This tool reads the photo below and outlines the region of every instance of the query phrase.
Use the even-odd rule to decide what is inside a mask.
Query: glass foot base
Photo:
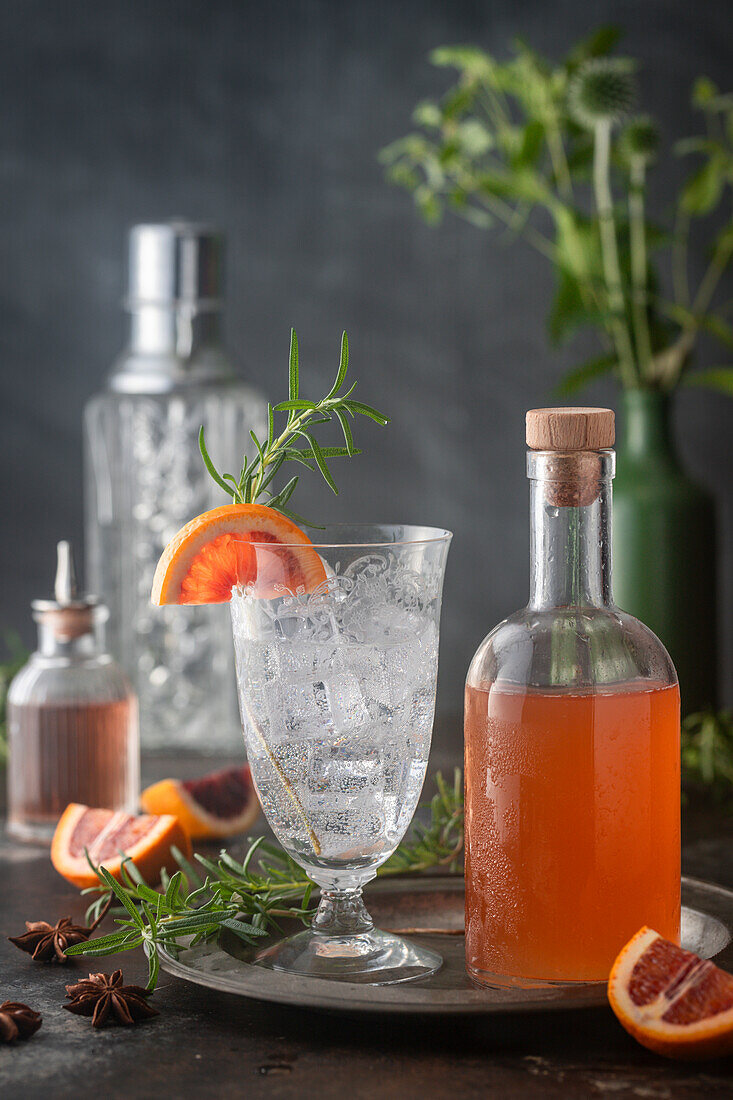
[[[21,842],[49,846],[53,837],[57,822],[57,818],[50,822],[20,821],[8,819],[5,830],[8,837]]]
[[[524,990],[557,989],[570,989],[604,987],[607,983],[607,979],[549,979],[521,977],[494,973],[467,965],[467,973],[472,982],[478,986],[499,989],[520,989]]]
[[[412,943],[393,934],[374,929],[353,935],[330,935],[308,930],[288,938],[261,952],[254,960],[255,964],[275,970],[317,978],[363,984],[384,985],[423,979],[436,972],[442,965],[442,957],[435,952]]]

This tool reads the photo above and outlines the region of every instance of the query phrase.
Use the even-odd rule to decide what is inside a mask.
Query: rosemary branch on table
[[[121,883],[103,867],[90,863],[100,883],[81,892],[96,895],[86,912],[88,922],[96,918],[114,895],[120,904],[109,911],[118,926],[116,931],[70,947],[65,954],[99,957],[142,948],[148,960],[148,990],[157,984],[161,949],[176,957],[180,949],[213,939],[225,928],[250,945],[268,935],[283,931],[282,922],[291,919],[307,924],[315,911],[310,901],[316,887],[301,868],[282,848],[259,837],[251,842],[241,863],[223,849],[215,861],[196,852],[196,867],[176,849],[172,850],[180,869],[170,876],[163,870],[158,891],[146,884],[132,860],[123,860]],[[462,772],[456,768],[451,785],[439,772],[435,779],[437,789],[430,802],[430,821],[424,826],[414,823],[408,836],[376,874],[413,874],[440,867],[455,873],[460,869],[464,821]]]
[[[232,499],[233,503],[261,503],[282,513],[296,522],[311,527],[318,527],[291,510],[288,503],[300,479],[296,474],[276,493],[269,487],[285,462],[294,461],[313,471],[318,470],[334,494],[339,493],[329,466],[329,459],[353,456],[362,453],[355,447],[350,422],[357,414],[366,416],[384,427],[390,419],[373,407],[351,397],[357,383],[343,390],[349,363],[349,346],[346,332],[342,333],[339,363],[334,383],[326,396],[317,401],[301,398],[298,343],[295,330],[291,329],[289,365],[289,399],[267,407],[267,436],[262,441],[253,430],[249,432],[256,451],[251,461],[246,455],[239,475],[218,472],[207,451],[203,425],[199,434],[199,446],[204,463],[211,477]],[[313,434],[314,427],[334,420],[338,420],[344,439],[344,446],[321,446]],[[275,414],[287,414],[283,429],[276,435]]]

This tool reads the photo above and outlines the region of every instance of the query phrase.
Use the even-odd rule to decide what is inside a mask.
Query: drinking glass
[[[239,699],[248,758],[263,810],[281,845],[320,888],[320,902],[310,928],[262,951],[256,961],[263,966],[322,978],[381,984],[421,979],[441,967],[440,955],[374,927],[362,898],[362,889],[399,845],[415,811],[425,777],[434,718],[442,582],[451,533],[430,527],[354,525],[325,529],[319,542],[310,546],[247,542],[248,574],[256,580],[234,589],[231,605]],[[305,558],[306,572],[318,582],[291,587],[281,579],[298,575]]]

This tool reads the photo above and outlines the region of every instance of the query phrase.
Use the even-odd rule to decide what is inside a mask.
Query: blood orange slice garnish
[[[141,805],[148,813],[171,814],[177,817],[192,839],[230,836],[246,832],[259,817],[260,806],[253,784],[249,765],[245,765],[214,772],[195,780],[183,781],[170,778],[162,780],[145,789],[141,795]]]
[[[251,504],[229,504],[203,513],[185,525],[167,545],[156,567],[151,598],[155,605],[224,603],[230,600],[233,587],[239,585],[249,588],[256,597],[269,598],[285,590],[311,592],[326,579],[325,567],[310,540],[297,525],[275,510],[263,505]]]
[[[98,880],[87,859],[85,849],[94,865],[103,865],[119,882],[121,875],[121,866],[124,855],[131,858],[145,880],[152,885],[157,884],[162,867],[172,873],[179,868],[171,851],[174,846],[189,858],[191,854],[190,839],[178,819],[170,815],[135,815],[71,803],[64,812],[55,830],[51,850],[52,864],[63,877],[81,889],[98,884]]]
[[[659,936],[654,930],[644,927],[626,945],[615,961],[608,984],[608,996],[612,1009],[626,1030],[644,1046],[667,1057],[678,1059],[710,1058],[733,1054],[733,976],[698,956]]]

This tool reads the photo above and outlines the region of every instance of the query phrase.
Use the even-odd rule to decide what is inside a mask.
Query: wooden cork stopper
[[[526,442],[528,447],[534,450],[563,452],[604,450],[613,447],[615,440],[614,411],[606,408],[574,407],[561,407],[529,410],[526,415]]]
[[[531,409],[526,415],[526,438],[529,449],[543,453],[534,457],[533,462],[539,478],[544,484],[545,501],[554,507],[586,507],[598,499],[605,458],[599,453],[613,447],[615,436],[613,410],[603,408],[565,408]]]

